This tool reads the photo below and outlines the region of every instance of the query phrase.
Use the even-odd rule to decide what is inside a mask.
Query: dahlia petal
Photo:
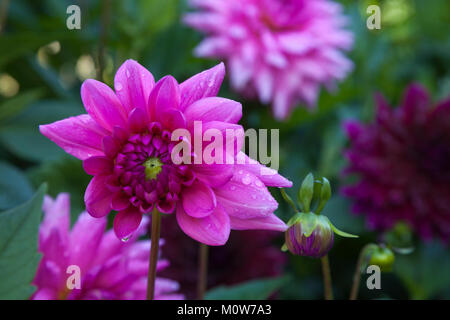
[[[266,186],[279,187],[292,187],[293,183],[279,174],[276,170],[265,166],[254,160],[250,158],[242,152],[240,152],[237,159],[237,163],[235,166],[235,170],[244,170],[251,173],[261,180]]]
[[[113,210],[120,211],[127,209],[130,205],[130,203],[128,197],[120,191],[113,195],[111,202],[111,207]]]
[[[182,199],[182,204],[185,212],[192,217],[197,218],[201,218],[205,217],[209,215],[213,212],[217,205],[215,195],[212,189],[208,185],[201,181],[196,180],[192,185],[184,189],[181,197]]]
[[[52,230],[57,230],[60,237],[60,243],[67,244],[69,228],[70,224],[70,199],[68,193],[60,193],[54,201],[51,197],[47,196],[44,197],[43,206],[43,210],[45,214],[41,225],[39,231],[39,242],[42,243],[46,242],[47,238],[49,237]]]
[[[216,66],[212,68],[195,75],[187,80],[180,84],[180,89],[181,99],[180,110],[183,111],[194,102],[203,98],[212,97],[217,95],[225,75],[225,67],[223,63],[221,63]]]
[[[220,135],[223,139],[221,145],[223,149],[222,153],[224,157],[222,160],[221,164],[230,163],[228,159],[230,155],[234,158],[236,157],[242,148],[244,141],[245,136],[244,131],[241,125],[234,124],[218,121],[212,121],[202,124],[203,133],[211,129],[220,131]],[[206,142],[202,144],[204,150],[210,143]],[[195,136],[194,139],[198,139],[200,137]],[[217,142],[216,141],[212,141],[211,143]],[[234,154],[230,154],[231,151]]]
[[[231,229],[236,230],[251,230],[255,229],[262,230],[271,230],[283,232],[287,230],[287,225],[280,219],[274,214],[264,217],[248,219],[240,219],[236,217],[230,216],[230,221]]]
[[[79,266],[80,270],[87,270],[91,264],[97,253],[97,249],[101,241],[107,222],[107,218],[94,218],[85,212],[83,212],[78,218],[72,230],[70,237],[71,246],[69,255],[70,263]]]
[[[86,189],[84,198],[87,212],[94,217],[99,218],[106,216],[111,210],[110,203],[111,205],[112,194],[106,186],[106,182],[107,176],[102,175],[98,175],[93,177]]]
[[[185,109],[184,114],[188,123],[192,123],[194,121],[201,121],[206,122],[215,121],[219,121],[236,124],[241,119],[242,115],[242,105],[238,102],[231,100],[223,98],[217,97],[209,97],[198,100],[190,105]]]
[[[226,184],[221,187],[214,190],[218,203],[224,208],[228,215],[244,219],[269,216],[277,209],[278,204],[260,179],[251,173],[243,170],[236,170],[231,180]]]
[[[32,299],[35,300],[57,300],[57,293],[56,291],[49,288],[44,287],[44,288],[37,290],[34,294]]]
[[[180,91],[179,86],[176,80],[171,76],[165,76],[157,82],[155,86],[150,94],[148,106],[148,113],[151,120],[159,120],[162,112],[169,109],[179,109],[180,103]]]
[[[155,81],[153,75],[145,68],[137,62],[131,59],[124,62],[118,70],[115,76],[114,83],[116,94],[124,108],[126,109],[127,114],[135,108],[139,108],[145,113],[150,93],[154,87]]]
[[[427,108],[431,105],[428,93],[421,85],[417,84],[412,84],[407,88],[403,103],[402,113],[403,121],[407,124],[411,124],[417,122],[421,122],[425,121],[425,116]]]
[[[212,187],[219,187],[225,184],[231,179],[233,175],[234,169],[233,165],[221,164],[202,164],[198,165],[193,163],[192,168],[195,173],[195,177],[200,180]]]
[[[94,156],[89,158],[88,158],[83,161],[83,167],[86,172],[90,175],[92,175],[107,174],[112,172],[113,165],[113,161],[106,157],[102,156]]]
[[[114,220],[113,226],[115,234],[119,239],[123,239],[128,238],[137,230],[140,224],[142,219],[142,215],[137,208],[132,207],[128,209],[118,212]]]
[[[130,131],[136,133],[141,132],[145,129],[147,124],[146,117],[145,109],[141,108],[135,108],[130,112],[128,122],[129,120],[129,125]]]
[[[39,128],[41,133],[59,146],[68,153],[82,160],[92,156],[98,156],[103,155],[102,144],[102,139],[108,132],[97,124],[89,115],[79,115],[81,116],[72,117],[49,124],[45,125],[40,125]]]
[[[228,239],[230,231],[230,219],[224,210],[219,206],[217,206],[213,213],[206,217],[202,218],[196,218],[192,217],[185,212],[182,206],[177,206],[176,218],[180,227],[185,234],[198,241],[207,245],[213,246],[222,245],[226,243]]]
[[[166,109],[162,114],[160,118],[160,120],[166,129],[173,130],[171,131],[182,128],[186,128],[186,120],[184,115],[180,110],[176,109]]]
[[[101,126],[111,132],[115,125],[126,128],[127,113],[112,89],[103,83],[92,79],[88,79],[81,85],[81,97],[86,110],[93,119]]]

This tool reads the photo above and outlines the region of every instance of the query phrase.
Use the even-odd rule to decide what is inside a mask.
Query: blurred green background
[[[0,106],[0,210],[10,209],[29,199],[41,183],[48,182],[48,193],[53,196],[63,191],[71,193],[73,220],[84,208],[83,195],[90,178],[82,169],[82,162],[68,155],[39,133],[38,126],[85,112],[79,94],[81,82],[88,78],[96,78],[112,85],[114,73],[123,61],[129,58],[137,60],[151,71],[156,79],[170,73],[180,82],[218,62],[195,58],[191,52],[202,38],[200,34],[182,25],[180,18],[189,8],[184,0],[139,0],[133,1],[67,0],[0,0],[0,4],[8,13],[0,17]],[[373,116],[373,94],[380,90],[394,106],[401,98],[403,89],[412,81],[420,82],[428,88],[436,100],[450,94],[450,2],[446,0],[407,0],[361,1],[347,0],[342,2],[351,21],[351,28],[355,35],[355,47],[349,55],[356,68],[334,93],[321,92],[318,109],[311,113],[299,107],[287,122],[277,122],[272,117],[269,108],[254,101],[247,101],[230,90],[227,77],[219,95],[241,101],[244,107],[243,124],[245,128],[280,128],[280,172],[293,181],[295,191],[308,171],[325,176],[332,182],[334,196],[323,211],[340,229],[361,235],[359,239],[337,238],[330,259],[336,298],[347,299],[359,250],[368,242],[377,241],[379,235],[366,229],[363,218],[350,213],[350,203],[337,192],[344,179],[340,173],[345,164],[342,152],[348,143],[340,125],[344,119],[357,118],[368,122]],[[421,299],[450,298],[450,254],[448,248],[436,241],[423,243],[414,238],[415,251],[409,255],[397,255],[393,273],[382,274],[382,290],[368,290],[361,287],[360,297],[371,299]],[[323,298],[320,261],[290,256],[285,271],[292,281],[283,282],[276,298],[295,299],[319,299]],[[380,4],[382,12],[382,29],[370,31],[366,27],[366,7],[371,4]],[[81,30],[67,30],[66,25],[66,8],[74,3],[81,7]],[[281,202],[277,214],[286,221],[293,214],[282,201],[279,191],[274,189],[272,193]]]

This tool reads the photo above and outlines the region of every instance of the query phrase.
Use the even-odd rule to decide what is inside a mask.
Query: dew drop
[[[237,188],[235,186],[231,186],[230,189],[232,191],[233,191]]]
[[[238,173],[242,175],[243,174],[243,170],[239,170]]]
[[[129,79],[130,76],[130,74],[129,70],[126,70],[126,75]]]
[[[260,180],[256,180],[255,183],[256,186],[258,187],[262,187],[263,185],[261,181]]]
[[[125,237],[120,240],[123,242],[128,242],[131,237],[131,235],[126,237]]]
[[[117,91],[121,91],[123,88],[122,84],[119,82],[118,82],[115,87]]]
[[[249,185],[251,182],[251,178],[248,176],[247,176],[242,179],[242,183],[245,185]]]

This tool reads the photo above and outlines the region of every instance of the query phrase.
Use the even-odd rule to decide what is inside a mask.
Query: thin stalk
[[[356,300],[357,298],[360,284],[361,274],[361,269],[364,262],[367,257],[367,252],[370,247],[374,245],[372,244],[368,244],[363,247],[360,252],[358,259],[353,277],[353,282],[350,295],[349,300]]]
[[[328,257],[328,255],[325,255],[325,256],[321,258],[322,270],[323,277],[324,283],[324,296],[325,300],[333,300],[332,280],[331,279],[330,267]]]
[[[6,23],[9,5],[10,0],[2,0],[0,4],[0,34],[2,33],[6,26]]]
[[[154,294],[156,274],[159,246],[160,235],[161,219],[161,215],[159,211],[155,209],[152,214],[152,221],[151,242],[150,255],[147,288],[147,300],[154,300]]]
[[[103,74],[105,67],[105,49],[108,37],[108,32],[110,23],[111,9],[111,0],[102,0],[101,18],[100,31],[99,37],[98,52],[98,59],[97,78],[100,82],[102,80]]]
[[[208,257],[209,247],[206,245],[200,242],[199,247],[198,272],[197,293],[197,299],[200,300],[204,299],[204,297],[206,290],[207,286],[208,264]]]

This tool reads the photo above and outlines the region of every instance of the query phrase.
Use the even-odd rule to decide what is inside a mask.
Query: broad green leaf
[[[0,210],[4,210],[18,205],[24,202],[30,198],[33,192],[31,185],[28,180],[26,176],[19,170],[13,166],[5,162],[0,162]]]
[[[0,299],[27,299],[32,295],[35,290],[31,283],[35,275],[39,260],[41,255],[38,252],[38,233],[42,210],[42,203],[44,195],[46,191],[46,185],[42,185],[33,197],[27,202],[15,208],[0,213]]]
[[[278,278],[268,278],[249,281],[245,283],[232,286],[220,286],[212,289],[206,293],[205,299],[208,300],[263,300],[268,298],[272,294],[283,286],[287,282],[288,278],[286,277],[280,277]]]
[[[1,121],[18,114],[26,107],[33,102],[42,96],[42,90],[38,89],[26,91],[12,98],[7,100],[0,105],[0,121]]]

